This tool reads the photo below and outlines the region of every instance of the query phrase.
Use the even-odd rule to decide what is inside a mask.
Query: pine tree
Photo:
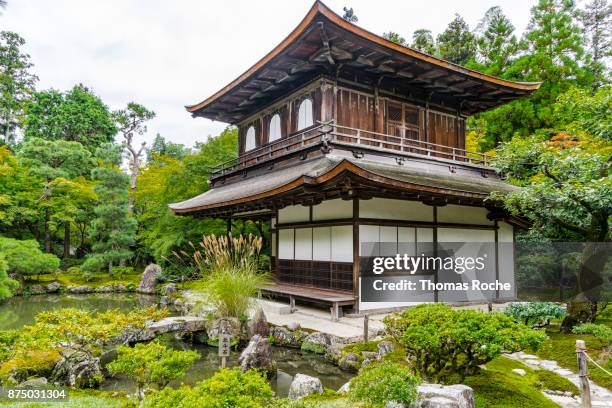
[[[430,30],[424,29],[417,29],[413,34],[413,40],[411,46],[415,50],[426,53],[430,55],[435,55],[435,46],[434,39]]]
[[[476,47],[475,37],[470,31],[469,26],[459,14],[456,14],[454,19],[443,33],[438,36],[437,40],[440,57],[448,61],[458,64],[463,65],[475,59]]]
[[[477,38],[478,52],[478,62],[482,65],[481,69],[486,73],[497,76],[502,76],[511,64],[518,51],[518,42],[516,36],[513,35],[514,27],[510,21],[503,13],[499,5],[489,9],[477,27],[477,32],[481,35]]]
[[[92,222],[89,236],[92,242],[92,249],[94,253],[84,263],[83,268],[89,270],[99,270],[104,265],[108,266],[109,275],[112,275],[113,264],[130,258],[132,254],[130,247],[135,241],[136,225],[136,220],[130,216],[128,205],[129,176],[121,171],[119,167],[121,160],[121,146],[108,145],[96,151],[100,161],[100,165],[92,171],[92,178],[100,183],[93,188],[99,199],[98,205],[93,209],[96,217]]]

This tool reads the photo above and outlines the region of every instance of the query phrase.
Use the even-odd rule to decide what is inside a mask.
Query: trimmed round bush
[[[420,382],[419,378],[414,376],[410,368],[406,365],[386,361],[384,362],[366,365],[350,383],[349,398],[353,401],[362,403],[369,407],[377,408],[385,406],[386,402],[393,401],[404,404],[408,407],[417,397],[417,391],[416,387]]]

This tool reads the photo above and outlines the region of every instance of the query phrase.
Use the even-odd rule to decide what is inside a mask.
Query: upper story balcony
[[[410,158],[416,158],[446,162],[457,165],[467,165],[487,168],[491,165],[491,156],[478,152],[471,152],[462,148],[443,145],[419,140],[420,129],[416,126],[404,127],[402,136],[393,135],[339,125],[332,120],[327,122],[318,121],[315,125],[294,133],[285,138],[274,141],[255,149],[245,152],[235,159],[223,163],[213,168],[212,179],[246,169],[257,164],[271,163],[282,156],[313,148],[317,146],[323,149],[334,147],[352,151],[357,156],[365,150],[383,155],[389,155],[394,157],[398,163],[402,163]]]

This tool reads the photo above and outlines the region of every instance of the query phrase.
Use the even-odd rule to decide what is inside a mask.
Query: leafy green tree
[[[0,237],[0,253],[8,265],[8,273],[17,277],[23,283],[24,277],[29,276],[52,273],[56,271],[59,267],[59,260],[55,255],[42,253],[38,243],[34,240],[27,240],[23,241],[10,238]]]
[[[555,302],[528,302],[524,303],[510,303],[505,309],[506,314],[514,318],[517,322],[521,322],[527,325],[538,327],[542,327],[550,324],[550,320],[564,317],[566,312],[564,307]]]
[[[578,278],[578,286],[583,298],[575,303],[590,303],[589,320],[594,322],[597,311],[597,302],[600,298],[603,281],[603,272],[608,258],[606,251],[597,251],[601,242],[610,242],[611,234],[609,221],[612,214],[612,180],[609,176],[610,159],[610,144],[600,139],[583,135],[573,137],[562,133],[548,140],[546,135],[537,134],[529,138],[516,138],[501,146],[493,164],[497,169],[508,176],[511,182],[522,186],[521,190],[502,197],[495,197],[503,200],[507,209],[513,213],[528,218],[532,223],[532,230],[545,236],[585,242]],[[566,319],[566,328],[576,322],[577,316],[570,310]],[[571,309],[579,310],[578,306]]]
[[[448,26],[444,32],[437,37],[438,50],[440,57],[446,60],[457,64],[464,65],[475,59],[476,53],[476,44],[475,37],[471,32],[468,25],[460,15],[456,14],[454,19]]]
[[[79,142],[60,140],[48,140],[37,138],[31,138],[24,142],[18,152],[18,157],[21,163],[29,168],[30,173],[42,180],[39,203],[40,209],[44,215],[44,244],[46,252],[51,252],[51,219],[54,212],[58,210],[58,201],[53,199],[60,193],[54,189],[59,185],[65,185],[65,181],[87,174],[92,167],[93,162],[90,153]]]
[[[2,133],[3,143],[8,145],[14,143],[16,135],[16,131],[22,118],[23,114],[24,105],[34,91],[34,87],[38,78],[29,72],[33,65],[30,61],[30,56],[22,52],[21,48],[25,45],[25,40],[16,33],[8,31],[0,31],[0,130]]]
[[[554,127],[553,106],[559,96],[573,86],[590,86],[591,77],[582,65],[584,54],[581,32],[574,18],[575,12],[573,2],[564,0],[541,0],[531,9],[531,20],[521,42],[521,50],[523,55],[502,75],[509,79],[542,82],[541,88],[530,97],[520,99],[480,115],[481,122],[488,140],[485,149],[490,149],[501,141],[507,141],[516,135],[525,137],[537,129]]]
[[[36,226],[39,222],[39,204],[41,179],[31,174],[28,168],[19,164],[17,159],[6,146],[0,146],[0,232],[5,235],[20,239],[37,237],[38,231]]]
[[[389,32],[385,33],[384,32],[383,37],[386,39],[393,42],[403,46],[406,46],[406,41],[404,37],[397,33],[392,31]]]
[[[608,81],[608,68],[605,63],[606,59],[612,55],[612,5],[606,0],[593,0],[586,4],[584,10],[580,10],[579,15],[586,38],[586,44],[589,46],[588,51],[593,59],[589,62],[589,66],[595,77],[595,84],[598,85]]]
[[[124,139],[124,147],[130,156],[130,165],[131,169],[129,207],[132,211],[134,203],[134,193],[136,189],[138,175],[141,164],[140,160],[145,148],[146,143],[144,141],[139,148],[133,145],[133,138],[135,134],[142,135],[147,132],[146,122],[154,118],[156,113],[143,106],[134,102],[130,102],[125,109],[120,110],[113,112],[113,117],[118,128]]]
[[[109,275],[112,275],[113,263],[122,262],[130,258],[133,254],[129,247],[135,242],[136,220],[130,216],[128,206],[128,194],[129,178],[119,167],[121,160],[121,146],[111,145],[109,144],[98,149],[99,166],[92,171],[92,178],[99,183],[93,189],[99,200],[94,209],[95,217],[90,226],[89,237],[92,243],[93,254],[88,257],[83,265],[86,270],[100,270],[105,264],[108,268]]]
[[[112,120],[108,107],[90,89],[80,84],[75,86],[69,91],[63,93],[52,89],[35,93],[32,98],[26,105],[26,113],[24,121],[25,128],[24,137],[26,141],[32,138],[42,138],[48,140],[60,140],[80,142],[92,155],[101,144],[112,142],[117,130]]]
[[[4,254],[0,252],[0,301],[12,296],[14,290],[18,288],[19,284],[16,280],[9,278],[8,273],[9,267]]]
[[[112,375],[123,374],[135,380],[138,387],[138,397],[141,402],[144,398],[144,392],[145,388],[154,385],[161,389],[165,387],[169,382],[182,376],[185,372],[200,356],[196,351],[189,350],[185,351],[180,351],[169,349],[158,341],[153,341],[146,344],[141,343],[137,344],[133,347],[125,346],[121,346],[117,348],[118,355],[117,359],[108,364],[107,368]]]
[[[480,34],[477,39],[478,53],[478,63],[475,68],[480,68],[482,71],[491,75],[502,76],[511,64],[518,51],[518,41],[515,35],[513,35],[514,27],[510,21],[503,13],[499,6],[495,6],[488,9],[478,26],[477,30]]]
[[[426,29],[419,29],[414,32],[412,38],[411,48],[426,53],[433,56],[436,52],[436,48],[433,36],[431,31]]]
[[[226,222],[217,220],[196,218],[188,216],[176,217],[168,207],[168,204],[190,198],[208,190],[209,186],[206,180],[211,176],[210,169],[216,165],[236,157],[237,147],[237,128],[229,127],[216,137],[209,137],[207,141],[196,146],[195,152],[187,155],[183,160],[162,156],[147,165],[142,174],[135,194],[139,224],[138,235],[139,241],[147,252],[145,256],[153,256],[157,262],[163,262],[163,257],[170,257],[172,252],[187,246],[189,242],[197,242],[205,235],[212,234],[223,235],[226,231]]]
[[[593,94],[588,90],[575,87],[562,94],[554,106],[554,122],[558,128],[565,129],[571,133],[582,132],[608,140],[612,140],[612,108],[612,85],[606,85],[600,88]]]
[[[167,156],[165,157],[181,160],[188,154],[190,149],[186,148],[184,145],[166,141],[166,139],[158,133],[155,138],[150,148],[146,148],[147,154],[147,162],[150,163],[155,160],[156,157]]]

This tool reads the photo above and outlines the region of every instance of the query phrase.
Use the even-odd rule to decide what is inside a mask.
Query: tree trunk
[[[112,277],[113,268],[112,261],[113,260],[109,261],[108,268],[109,277]]]
[[[63,255],[63,259],[66,259],[70,257],[71,235],[70,222],[65,222],[64,225],[64,242]]]
[[[134,203],[134,195],[136,188],[137,183],[137,179],[139,172],[139,155],[133,155],[133,159],[131,175],[130,186],[130,192],[128,204],[131,213],[133,213]]]
[[[50,213],[49,209],[45,209],[45,213],[44,234],[45,253],[49,253],[51,252],[51,248],[50,223]]]

